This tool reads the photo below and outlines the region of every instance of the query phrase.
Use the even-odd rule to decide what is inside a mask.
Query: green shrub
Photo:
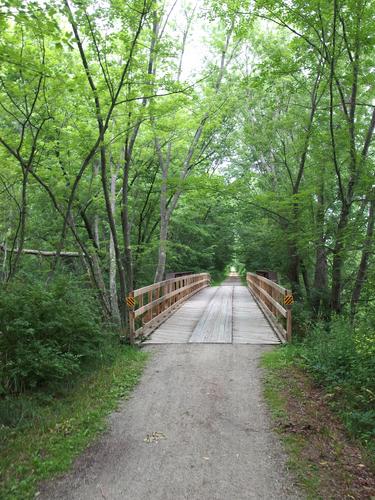
[[[293,305],[293,334],[294,338],[300,339],[304,339],[309,333],[311,329],[311,326],[313,322],[311,315],[311,311],[305,307],[305,304],[301,301],[297,300]]]
[[[70,278],[59,278],[49,284],[35,282],[26,284],[18,281],[3,287],[0,292],[0,393],[17,392],[47,384],[53,384],[77,372],[84,362],[99,356],[103,347],[104,337],[101,327],[101,321],[95,301],[89,292]]]
[[[332,401],[339,401],[339,411],[348,429],[355,435],[365,440],[368,444],[375,439],[375,358],[373,334],[369,332],[368,324],[361,323],[354,329],[347,319],[339,317],[333,319],[329,326],[322,324],[318,324],[300,346],[299,350],[306,368],[313,373],[315,379],[336,396]]]

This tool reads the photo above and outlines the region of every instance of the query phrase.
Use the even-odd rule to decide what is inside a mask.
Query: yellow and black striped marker
[[[286,294],[284,297],[284,305],[292,305],[294,303],[294,299],[292,294]]]
[[[133,296],[129,296],[126,298],[126,302],[129,309],[134,309],[135,304],[135,300]]]

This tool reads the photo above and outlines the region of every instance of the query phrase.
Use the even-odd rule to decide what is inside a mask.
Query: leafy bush
[[[306,368],[313,373],[317,381],[328,388],[333,395],[333,401],[337,402],[339,411],[349,430],[355,435],[362,438],[368,443],[375,439],[375,350],[373,333],[368,330],[369,325],[362,323],[354,329],[345,318],[336,318],[331,321],[330,325],[318,324],[304,341],[299,350]]]
[[[297,300],[293,305],[293,335],[295,338],[302,339],[308,335],[311,330],[311,326],[313,322],[310,310],[306,308],[303,302]]]
[[[99,356],[103,346],[104,336],[100,327],[101,323],[95,301],[88,291],[69,278],[60,278],[49,284],[37,282],[24,284],[19,280],[0,289],[0,393],[17,392],[43,385],[57,382],[77,372],[85,361]]]

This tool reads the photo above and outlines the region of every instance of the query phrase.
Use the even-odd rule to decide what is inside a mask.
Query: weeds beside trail
[[[34,498],[39,481],[48,479],[67,470],[76,456],[85,449],[98,433],[105,428],[105,417],[116,408],[119,400],[127,397],[138,381],[148,355],[130,347],[118,347],[113,360],[75,381],[73,385],[67,387],[52,395],[42,391],[28,395],[24,394],[1,401],[3,413],[6,405],[14,411],[20,410],[16,421],[11,422],[8,414],[8,425],[0,424],[0,499],[23,500]]]
[[[289,459],[289,467],[294,472],[299,486],[305,490],[309,499],[334,499],[351,498],[360,499],[371,498],[375,493],[374,463],[371,457],[372,446],[369,441],[365,447],[348,434],[352,428],[344,423],[350,407],[346,407],[345,412],[341,411],[346,400],[345,396],[336,394],[335,399],[327,384],[325,388],[310,376],[305,368],[307,364],[303,357],[306,352],[303,347],[286,346],[265,354],[262,363],[265,370],[265,396],[276,424],[276,429],[284,443]],[[339,419],[340,412],[343,418]]]

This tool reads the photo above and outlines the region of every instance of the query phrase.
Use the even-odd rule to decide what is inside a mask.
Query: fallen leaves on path
[[[145,438],[144,437],[144,442],[149,443],[158,442],[163,439],[166,439],[166,437],[164,433],[155,431],[150,434],[147,434]]]

